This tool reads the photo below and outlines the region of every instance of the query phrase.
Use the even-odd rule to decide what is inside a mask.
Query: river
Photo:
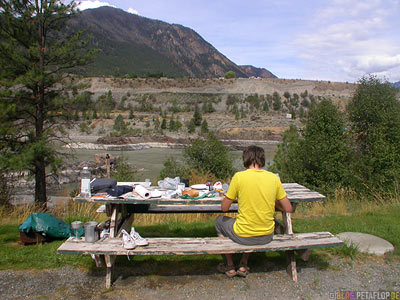
[[[75,156],[64,160],[67,163],[94,160],[94,155],[97,154],[107,153],[113,156],[118,156],[122,157],[139,169],[144,169],[137,176],[140,181],[148,178],[155,182],[158,178],[164,162],[169,157],[175,158],[179,161],[183,161],[183,149],[163,148],[149,148],[144,150],[124,151],[87,150],[83,149],[74,150]],[[67,199],[70,192],[79,188],[79,183],[73,183],[60,186],[60,188],[48,188],[48,195],[51,199],[51,203],[63,202]],[[263,144],[262,147],[264,148],[266,157],[266,164],[272,161],[277,147],[276,144]],[[18,194],[12,202],[15,204],[20,204],[33,202],[33,192],[28,194],[24,193]],[[233,166],[238,170],[243,170],[241,155],[243,151],[234,151],[230,151],[230,154],[234,160]],[[62,152],[67,152],[67,150],[63,150]]]
[[[139,176],[144,179],[149,178],[153,179],[158,177],[164,162],[168,157],[172,157],[182,162],[183,156],[183,149],[161,148],[149,148],[149,149],[130,151],[106,151],[112,156],[119,156],[124,158],[128,162],[133,164],[139,169],[144,169]],[[78,161],[93,160],[95,154],[105,153],[105,150],[88,150],[78,149],[75,154],[74,161]],[[266,164],[272,161],[277,146],[274,144],[263,145],[266,156]],[[229,151],[234,160],[234,167],[239,170],[243,169],[241,159],[242,151]]]

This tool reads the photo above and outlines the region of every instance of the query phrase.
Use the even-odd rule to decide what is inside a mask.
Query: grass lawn
[[[354,212],[348,215],[335,215],[301,218],[293,218],[294,230],[298,232],[328,231],[334,234],[347,231],[352,231],[373,234],[389,241],[395,246],[395,252],[386,257],[393,259],[400,259],[400,205],[391,205],[378,210],[358,213]],[[63,241],[56,241],[42,245],[22,246],[18,244],[19,234],[17,225],[0,225],[0,269],[46,269],[67,266],[76,266],[91,269],[95,269],[95,263],[89,256],[77,255],[60,255],[55,252]],[[117,264],[125,266],[135,265],[152,273],[154,268],[161,274],[165,271],[173,269],[196,270],[200,272],[215,265],[222,260],[221,255],[201,255],[199,256],[141,256],[133,258],[128,262],[125,257],[118,257]],[[159,236],[182,237],[200,237],[215,236],[213,220],[194,223],[172,222],[148,226],[137,226],[136,228],[144,237]],[[330,256],[346,256],[353,259],[356,251],[346,246],[314,250],[310,260],[316,262],[322,267],[327,265],[325,261]],[[253,255],[252,262],[266,261],[265,256],[270,263],[285,266],[285,257],[282,253],[268,252],[266,253],[258,253]]]

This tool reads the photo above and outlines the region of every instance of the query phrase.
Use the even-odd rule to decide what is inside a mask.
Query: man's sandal
[[[246,277],[249,273],[250,269],[247,265],[243,264],[239,264],[238,269],[236,272],[237,275],[241,277]],[[246,271],[241,271],[241,269],[242,268]]]
[[[217,268],[218,272],[223,273],[228,277],[231,278],[235,276],[236,276],[237,272],[235,270],[235,266],[233,265],[226,265],[222,263],[220,263]]]

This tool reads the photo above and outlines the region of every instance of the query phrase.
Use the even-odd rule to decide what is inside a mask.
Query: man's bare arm
[[[280,211],[291,213],[293,212],[293,207],[286,195],[284,198],[280,200],[276,200],[275,203],[275,207]]]
[[[233,200],[230,199],[225,196],[225,197],[221,203],[221,208],[222,212],[227,212],[229,209],[233,201]]]

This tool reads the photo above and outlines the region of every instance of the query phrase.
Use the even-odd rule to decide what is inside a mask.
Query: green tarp
[[[24,223],[19,226],[19,231],[26,233],[28,233],[32,230],[39,233],[44,233],[49,236],[56,238],[67,238],[74,234],[70,228],[70,226],[62,220],[58,219],[51,215],[46,213],[32,213],[27,219]],[[83,227],[78,234],[80,237],[83,233]]]

